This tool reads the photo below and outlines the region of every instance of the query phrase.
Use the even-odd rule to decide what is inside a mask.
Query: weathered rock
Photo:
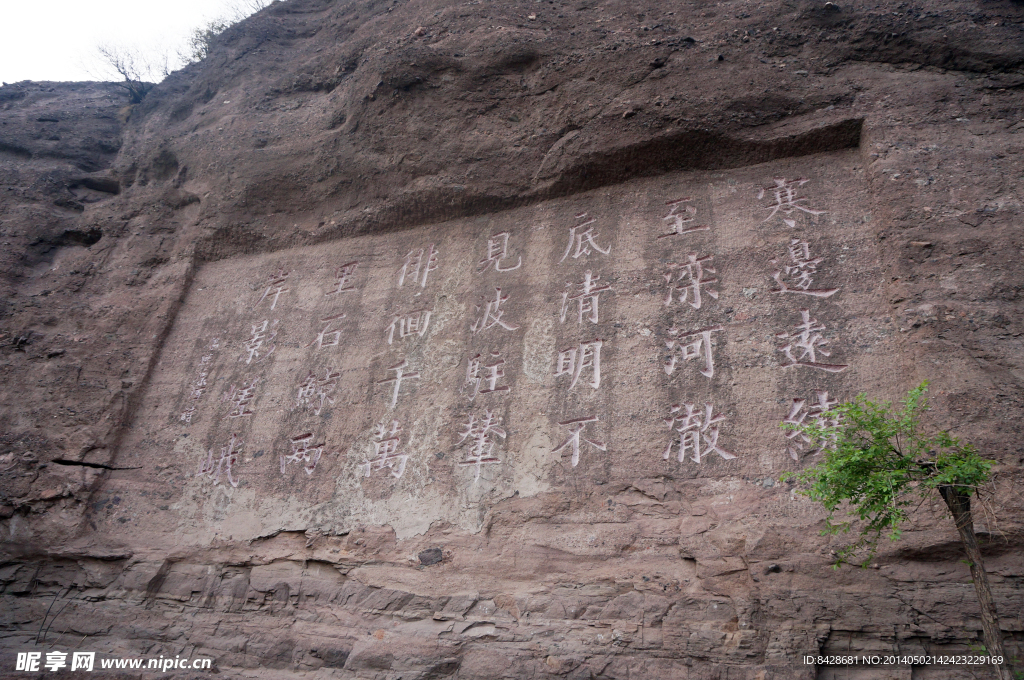
[[[814,458],[777,428],[797,399],[847,398],[860,391],[890,397],[930,378],[934,422],[972,441],[998,462],[991,516],[978,517],[1008,650],[1020,655],[1022,379],[1020,233],[1022,9],[1018,4],[770,3],[685,7],[652,2],[352,3],[288,0],[224,32],[207,60],[170,76],[130,110],[114,85],[23,83],[0,88],[0,370],[0,527],[3,531],[1,675],[16,677],[15,652],[83,649],[108,657],[211,657],[225,677],[686,678],[911,677],[907,665],[834,669],[802,664],[803,654],[968,653],[981,630],[972,586],[940,499],[919,508],[901,542],[883,545],[875,569],[832,571],[829,554],[847,539],[820,537],[822,513],[778,478]],[[802,309],[826,328],[829,370],[789,364],[779,332],[798,343]],[[696,463],[682,431],[687,401],[706,422],[705,401],[724,416]],[[714,369],[680,351],[687,331],[714,326]],[[708,254],[700,309],[681,269]],[[936,665],[914,668],[915,677],[966,678],[986,670]],[[503,417],[474,455],[473,423]],[[577,296],[588,270],[607,291]],[[395,434],[407,459],[380,459]],[[388,383],[403,360],[418,378]],[[468,359],[480,354],[480,380],[467,382]],[[594,241],[571,242],[590,225]],[[794,294],[801,271],[814,279]]]

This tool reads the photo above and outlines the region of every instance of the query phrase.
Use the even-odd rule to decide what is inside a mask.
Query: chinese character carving
[[[313,473],[323,453],[326,444],[313,445],[314,436],[311,432],[290,438],[291,452],[288,456],[281,454],[280,459],[280,471],[283,476],[286,472],[287,463],[295,462],[302,464],[307,476]]]
[[[432,243],[428,249],[411,250],[407,256],[400,273],[398,284],[401,288],[408,279],[414,286],[418,284],[421,288],[425,288],[429,272],[434,271],[438,266],[438,252]]]
[[[398,422],[393,420],[389,427],[382,422],[375,426],[374,436],[377,440],[374,444],[376,457],[372,460],[367,459],[364,463],[359,466],[362,476],[370,477],[372,469],[382,470],[386,467],[390,469],[392,476],[399,478],[403,475],[409,455],[399,450],[401,428]]]
[[[790,340],[790,343],[779,349],[785,356],[787,363],[780,364],[782,367],[799,366],[806,366],[834,373],[841,372],[849,366],[822,363],[818,362],[818,354],[828,358],[831,353],[823,348],[829,341],[822,337],[819,332],[826,330],[825,326],[810,318],[809,310],[801,309],[802,323],[795,327],[795,333],[780,333],[775,336],[783,340]],[[794,357],[794,350],[799,350],[799,355]]]
[[[233,478],[233,467],[237,462],[237,457],[242,447],[241,443],[237,441],[237,435],[232,433],[229,443],[221,448],[219,458],[215,464],[213,458],[213,448],[209,449],[207,460],[202,460],[197,476],[207,475],[214,480],[214,485],[219,483],[222,470],[226,473],[227,479],[232,487],[238,487],[238,481]]]
[[[559,265],[571,254],[573,260],[590,254],[592,249],[607,256],[610,251],[610,246],[606,249],[600,248],[595,241],[595,236],[592,225],[597,219],[591,219],[569,229],[569,242],[565,252],[559,261]],[[576,214],[576,219],[586,219],[587,213]]]
[[[326,370],[323,378],[318,377],[311,371],[303,383],[299,386],[296,407],[305,406],[314,409],[314,414],[319,416],[326,403],[334,405],[334,401],[329,395],[335,390],[340,373]]]
[[[190,388],[189,398],[194,402],[202,397],[208,384],[207,379],[209,375],[208,366],[213,356],[208,354],[202,357],[200,361],[200,371],[196,379]],[[192,418],[197,411],[195,403],[191,403],[189,407],[182,412],[179,419],[189,425]]]
[[[479,262],[478,273],[482,273],[492,266],[496,272],[504,272],[518,269],[521,265],[521,256],[518,257],[516,265],[511,267],[503,267],[501,263],[504,259],[508,258],[508,240],[510,235],[507,231],[492,236],[488,239],[487,248],[487,257]]]
[[[274,352],[276,345],[270,345],[269,350],[264,351],[263,346],[264,342],[269,342],[276,338],[278,321],[276,320],[271,324],[267,319],[261,322],[252,325],[251,337],[243,346],[247,352],[247,356],[243,358],[247,365],[255,361],[260,362]]]
[[[599,317],[599,311],[598,302],[600,293],[611,290],[610,285],[598,286],[597,282],[601,276],[593,276],[591,271],[587,270],[584,275],[584,280],[579,286],[579,292],[575,295],[570,296],[570,291],[563,292],[560,315],[560,320],[564,324],[570,302],[576,302],[578,314],[578,323],[582,323],[585,316],[591,323],[598,323]],[[571,283],[566,285],[571,288]]]
[[[706,225],[699,225],[687,226],[695,220],[696,208],[686,204],[692,199],[684,198],[666,202],[670,209],[669,214],[663,217],[663,221],[670,226],[670,231],[657,237],[658,239],[700,231],[705,231],[711,228]]]
[[[602,339],[596,339],[590,342],[581,342],[578,347],[560,351],[557,358],[555,377],[566,375],[571,375],[570,390],[574,388],[584,370],[589,368],[593,373],[589,385],[596,389],[600,387],[601,375],[600,353],[603,343]]]
[[[316,338],[305,347],[317,346],[317,350],[321,350],[326,347],[340,346],[340,336],[342,332],[340,329],[332,330],[335,321],[346,318],[344,312],[333,316],[322,318],[320,323],[327,322],[327,324],[318,334]]]
[[[387,369],[389,371],[396,371],[396,377],[379,381],[376,384],[394,383],[394,388],[391,403],[391,409],[396,406],[401,384],[403,380],[418,380],[420,376],[419,372],[406,373],[404,369],[408,367],[408,362],[404,359],[401,363]]]
[[[812,210],[805,205],[808,199],[798,196],[798,188],[811,180],[807,179],[799,179],[788,181],[783,178],[774,178],[774,186],[768,189],[773,195],[774,203],[766,208],[770,213],[764,222],[766,222],[780,212],[784,215],[783,220],[790,228],[795,227],[796,221],[788,217],[798,211],[812,215],[822,214],[827,211]],[[766,188],[760,187],[757,197],[759,201],[765,197]]]
[[[678,302],[682,304],[687,303],[695,309],[700,309],[702,305],[702,287],[719,282],[714,278],[705,278],[705,272],[715,274],[716,270],[709,266],[713,255],[708,255],[698,258],[694,251],[687,254],[688,261],[684,264],[670,264],[671,270],[663,276],[669,285],[667,295],[664,302],[665,306],[670,306],[673,301],[673,295],[678,293]],[[714,299],[718,300],[718,291],[709,288],[705,292]],[[676,280],[673,285],[673,273],[673,269]]]
[[[484,365],[480,354],[471,357],[468,362],[465,385],[469,388],[471,401],[475,399],[478,395],[496,392],[508,392],[511,388],[507,385],[497,386],[498,381],[505,377],[503,366],[505,362],[500,356],[499,352],[495,351],[490,354],[494,362]]]
[[[207,385],[206,380],[208,373],[206,372],[201,372],[193,386],[190,394],[190,398],[195,399],[199,399],[203,394]]]
[[[500,309],[501,303],[508,300],[508,295],[502,297],[500,288],[495,288],[496,294],[494,300],[486,300],[486,298],[482,298],[483,305],[477,305],[475,309],[479,312],[482,311],[482,316],[471,324],[471,332],[476,333],[485,330],[497,325],[509,331],[513,331],[519,328],[518,325],[512,326],[503,321],[502,318],[504,311]]]
[[[201,358],[200,363],[201,368],[196,380],[193,384],[190,394],[190,398],[196,400],[202,396],[207,386],[206,380],[209,374],[206,368],[212,358],[212,355],[206,355]]]
[[[774,272],[773,278],[781,288],[774,293],[790,293],[807,295],[816,297],[827,298],[834,294],[839,289],[811,289],[812,277],[816,272],[821,259],[811,259],[808,242],[793,237],[788,248],[792,264]],[[771,264],[777,264],[777,260],[771,260]]]
[[[290,292],[290,289],[283,288],[291,272],[280,269],[277,274],[273,275],[266,289],[261,297],[254,306],[254,308],[260,304],[265,299],[272,297],[270,309],[274,310],[279,297],[283,292]]]
[[[491,455],[495,444],[492,438],[496,436],[505,439],[506,433],[504,429],[499,426],[500,418],[496,418],[488,408],[483,418],[478,419],[471,414],[468,422],[464,425],[465,429],[460,435],[457,446],[469,439],[472,443],[466,459],[459,462],[459,466],[476,465],[475,481],[479,479],[482,465],[490,463],[500,463],[499,459]]]
[[[356,289],[349,285],[351,279],[354,275],[359,263],[357,260],[340,266],[336,269],[335,276],[335,285],[334,290],[325,293],[325,297],[354,290]]]
[[[793,399],[791,408],[789,413],[783,422],[789,424],[800,426],[804,424],[805,419],[809,418],[819,427],[837,427],[840,421],[837,415],[829,409],[838,404],[838,400],[829,398],[827,391],[815,390],[817,402],[805,409],[806,403],[805,399]],[[786,436],[789,441],[787,450],[791,458],[795,461],[799,460],[799,454],[803,451],[804,446],[811,443],[811,437],[798,429],[786,430]],[[817,455],[824,449],[835,443],[834,438],[812,451]]]
[[[606,446],[604,442],[594,441],[584,438],[581,434],[588,423],[599,422],[597,415],[592,417],[582,418],[557,423],[561,426],[567,426],[569,430],[569,437],[551,453],[558,453],[567,447],[571,447],[571,466],[574,467],[578,466],[580,451],[580,444],[581,440],[598,450],[602,451],[606,451]]]
[[[719,428],[718,424],[726,418],[720,413],[714,413],[713,403],[706,403],[703,416],[692,403],[674,404],[670,410],[670,417],[664,420],[667,426],[679,434],[678,442],[670,441],[662,456],[667,461],[670,457],[673,447],[677,445],[677,462],[684,462],[687,451],[691,451],[691,459],[699,465],[703,449],[703,454],[717,453],[725,460],[734,459],[735,455],[718,446]],[[683,415],[675,415],[684,409]]]
[[[666,345],[672,354],[664,369],[667,375],[671,375],[675,370],[677,361],[684,361],[703,358],[706,366],[699,372],[709,378],[713,378],[714,372],[711,339],[711,333],[723,330],[723,326],[712,326],[685,333],[679,334],[679,339],[667,340]],[[680,332],[676,329],[670,329],[669,333],[674,335]],[[683,341],[692,338],[687,343]]]
[[[256,377],[251,380],[248,384],[243,384],[241,389],[231,386],[228,394],[223,397],[223,401],[230,401],[234,406],[232,410],[228,413],[227,417],[234,418],[253,415],[253,411],[248,408],[253,399],[255,394],[255,390],[260,378]]]
[[[431,310],[417,310],[400,317],[395,317],[389,327],[387,338],[388,345],[392,344],[396,333],[400,339],[415,335],[423,337],[427,330],[431,314]]]

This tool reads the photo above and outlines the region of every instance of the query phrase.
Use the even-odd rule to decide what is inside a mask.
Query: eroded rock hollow
[[[1018,2],[730,2],[285,0],[224,31],[205,60],[171,75],[133,107],[116,84],[21,83],[0,87],[0,372],[0,641],[0,677],[22,677],[17,654],[58,652],[75,653],[100,659],[209,659],[225,678],[737,678],[994,678],[992,667],[907,662],[911,656],[970,654],[980,645],[980,613],[955,530],[938,495],[915,509],[901,541],[884,543],[871,569],[831,569],[833,553],[851,538],[819,536],[825,512],[779,477],[817,462],[818,450],[778,424],[826,417],[829,405],[862,392],[889,400],[930,379],[931,423],[975,443],[997,466],[975,519],[1009,656],[1021,656],[1024,568],[1021,203],[1024,139],[1024,7]],[[817,655],[896,655],[893,664],[831,666],[803,661]],[[166,677],[206,677],[209,672],[173,667]]]

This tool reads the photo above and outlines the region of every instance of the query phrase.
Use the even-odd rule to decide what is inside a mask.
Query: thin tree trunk
[[[981,553],[973,527],[973,521],[970,504],[970,494],[965,488],[948,485],[941,485],[939,491],[953,517],[969,562],[971,572],[980,606],[986,655],[1002,657],[1003,662],[996,670],[1000,680],[1013,680],[1004,652],[1000,627]]]

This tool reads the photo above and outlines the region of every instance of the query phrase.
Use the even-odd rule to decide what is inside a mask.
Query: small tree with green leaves
[[[900,409],[887,402],[875,403],[862,394],[854,400],[833,407],[831,425],[824,421],[804,425],[782,424],[785,429],[796,429],[816,441],[824,443],[821,462],[803,471],[782,476],[806,484],[801,493],[822,504],[828,513],[823,534],[845,533],[853,527],[854,521],[836,521],[836,514],[845,508],[862,523],[858,541],[838,551],[835,566],[856,561],[866,567],[876,552],[878,543],[884,533],[894,540],[900,537],[900,527],[907,519],[907,511],[916,501],[937,491],[950,511],[965,551],[981,608],[984,641],[989,655],[1005,658],[998,620],[973,523],[970,498],[987,479],[993,463],[980,457],[973,446],[963,443],[945,431],[929,435],[924,432],[919,419],[926,408],[927,381],[909,392]],[[1010,680],[1009,669],[1004,664],[999,670],[1001,677]]]

